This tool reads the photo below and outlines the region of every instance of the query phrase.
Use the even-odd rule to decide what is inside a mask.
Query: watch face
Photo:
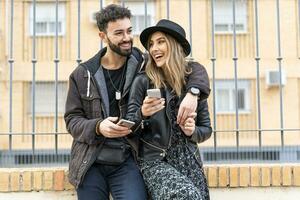
[[[190,91],[191,91],[191,93],[195,95],[199,95],[200,91],[198,88],[196,88],[192,87]]]

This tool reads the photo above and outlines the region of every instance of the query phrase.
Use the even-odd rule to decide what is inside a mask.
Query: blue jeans
[[[109,199],[109,192],[110,192],[114,200],[146,200],[147,196],[145,187],[143,179],[139,169],[131,155],[125,162],[120,165],[105,165],[94,163],[90,168],[86,174],[82,183],[77,190],[77,195],[79,200],[105,200]]]

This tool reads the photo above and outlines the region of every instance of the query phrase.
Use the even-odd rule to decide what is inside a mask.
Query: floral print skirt
[[[160,160],[142,161],[139,162],[146,186],[151,199],[156,200],[168,200],[172,199],[181,200],[210,200],[209,192],[205,175],[202,166],[198,163],[193,154],[186,145],[181,143],[174,146],[167,151],[167,154],[164,160]]]

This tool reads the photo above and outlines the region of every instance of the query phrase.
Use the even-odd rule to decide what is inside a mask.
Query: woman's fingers
[[[161,99],[156,98],[146,97],[143,102],[142,108],[142,112],[144,116],[150,116],[159,111],[163,109],[164,107],[165,102],[164,98],[159,98]]]

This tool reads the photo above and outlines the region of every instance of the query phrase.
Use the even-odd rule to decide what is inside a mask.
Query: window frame
[[[133,30],[133,35],[137,36],[147,27],[155,25],[155,3],[154,1],[150,0],[147,1],[147,17],[151,18],[150,19],[150,22],[148,19],[146,27],[144,22],[143,25],[139,30],[134,29],[136,28],[135,24],[133,24],[133,20],[132,19],[136,16],[144,16],[145,18],[145,12],[144,5],[145,7],[144,1],[140,0],[141,1],[129,1],[125,3],[125,7],[129,7],[132,15],[131,19]]]
[[[53,32],[52,30],[51,32],[51,23],[56,23],[56,16],[55,12],[56,6],[55,2],[37,2],[36,5],[36,22],[34,23],[45,23],[46,25],[46,31],[44,32],[37,32],[37,24],[36,27],[36,36],[38,37],[42,37],[55,36],[56,34],[56,25]],[[60,32],[58,29],[58,36],[64,36],[66,33],[66,5],[63,1],[58,4],[58,23],[62,23],[61,24]],[[54,9],[54,15],[50,17],[47,19],[40,19],[38,18],[43,18],[42,16],[38,16],[37,9]],[[32,38],[33,34],[33,4],[32,2],[29,6],[29,34]],[[38,7],[42,7],[43,8],[38,8]]]
[[[55,81],[36,81],[35,84],[35,116],[54,116],[55,114]],[[68,82],[66,81],[59,81],[57,82],[58,86],[58,115],[62,117],[65,112],[65,104],[67,96]],[[32,81],[29,81],[28,84],[27,112],[28,115],[32,116],[32,93],[33,89],[32,85]],[[36,100],[39,99],[46,99],[48,106],[47,105],[46,109],[44,104],[39,104],[40,102]],[[37,89],[37,88],[40,83],[42,85],[39,86],[44,87],[44,88]],[[47,88],[44,86],[42,86],[43,83],[44,85],[49,84]],[[39,95],[43,96],[43,98],[40,98]],[[45,88],[48,89],[45,93]],[[39,109],[38,106],[42,106]],[[37,93],[37,92],[41,92],[42,93]]]
[[[218,35],[233,34],[233,13],[231,0],[216,0],[214,6],[215,4],[214,13],[214,33]],[[248,17],[248,4],[247,0],[237,0],[235,5],[236,9],[236,14],[235,22],[236,30],[236,34],[247,34],[248,32],[248,26],[249,22]],[[219,15],[215,13],[219,13],[217,10],[217,2],[219,1],[228,2],[228,7],[224,7],[222,8],[224,13],[226,13],[227,14],[219,16]],[[216,26],[218,25],[225,25],[227,26],[227,30],[217,30]],[[243,30],[238,30],[236,27],[240,25],[244,25],[244,26]],[[218,20],[222,21],[222,20],[226,19],[228,17],[227,22],[218,22]],[[240,10],[244,10],[244,13],[239,15],[237,12],[242,11]],[[244,9],[239,8],[238,2],[242,2],[241,3],[240,7]],[[242,17],[243,19],[239,18]]]
[[[216,113],[219,114],[233,114],[236,112],[235,103],[235,98],[236,98],[234,94],[235,92],[235,84],[234,79],[225,80],[223,79],[218,79],[220,80],[215,80],[215,93],[216,97],[215,101],[216,105]],[[239,79],[237,84],[238,86],[238,91],[244,91],[244,100],[245,108],[241,109],[238,109],[238,113],[241,114],[249,114],[251,111],[250,101],[251,101],[250,97],[250,93],[251,85],[250,80],[243,79]],[[220,90],[228,91],[229,97],[228,108],[223,110],[219,110],[218,102],[219,102],[221,97],[219,97],[218,92]]]

